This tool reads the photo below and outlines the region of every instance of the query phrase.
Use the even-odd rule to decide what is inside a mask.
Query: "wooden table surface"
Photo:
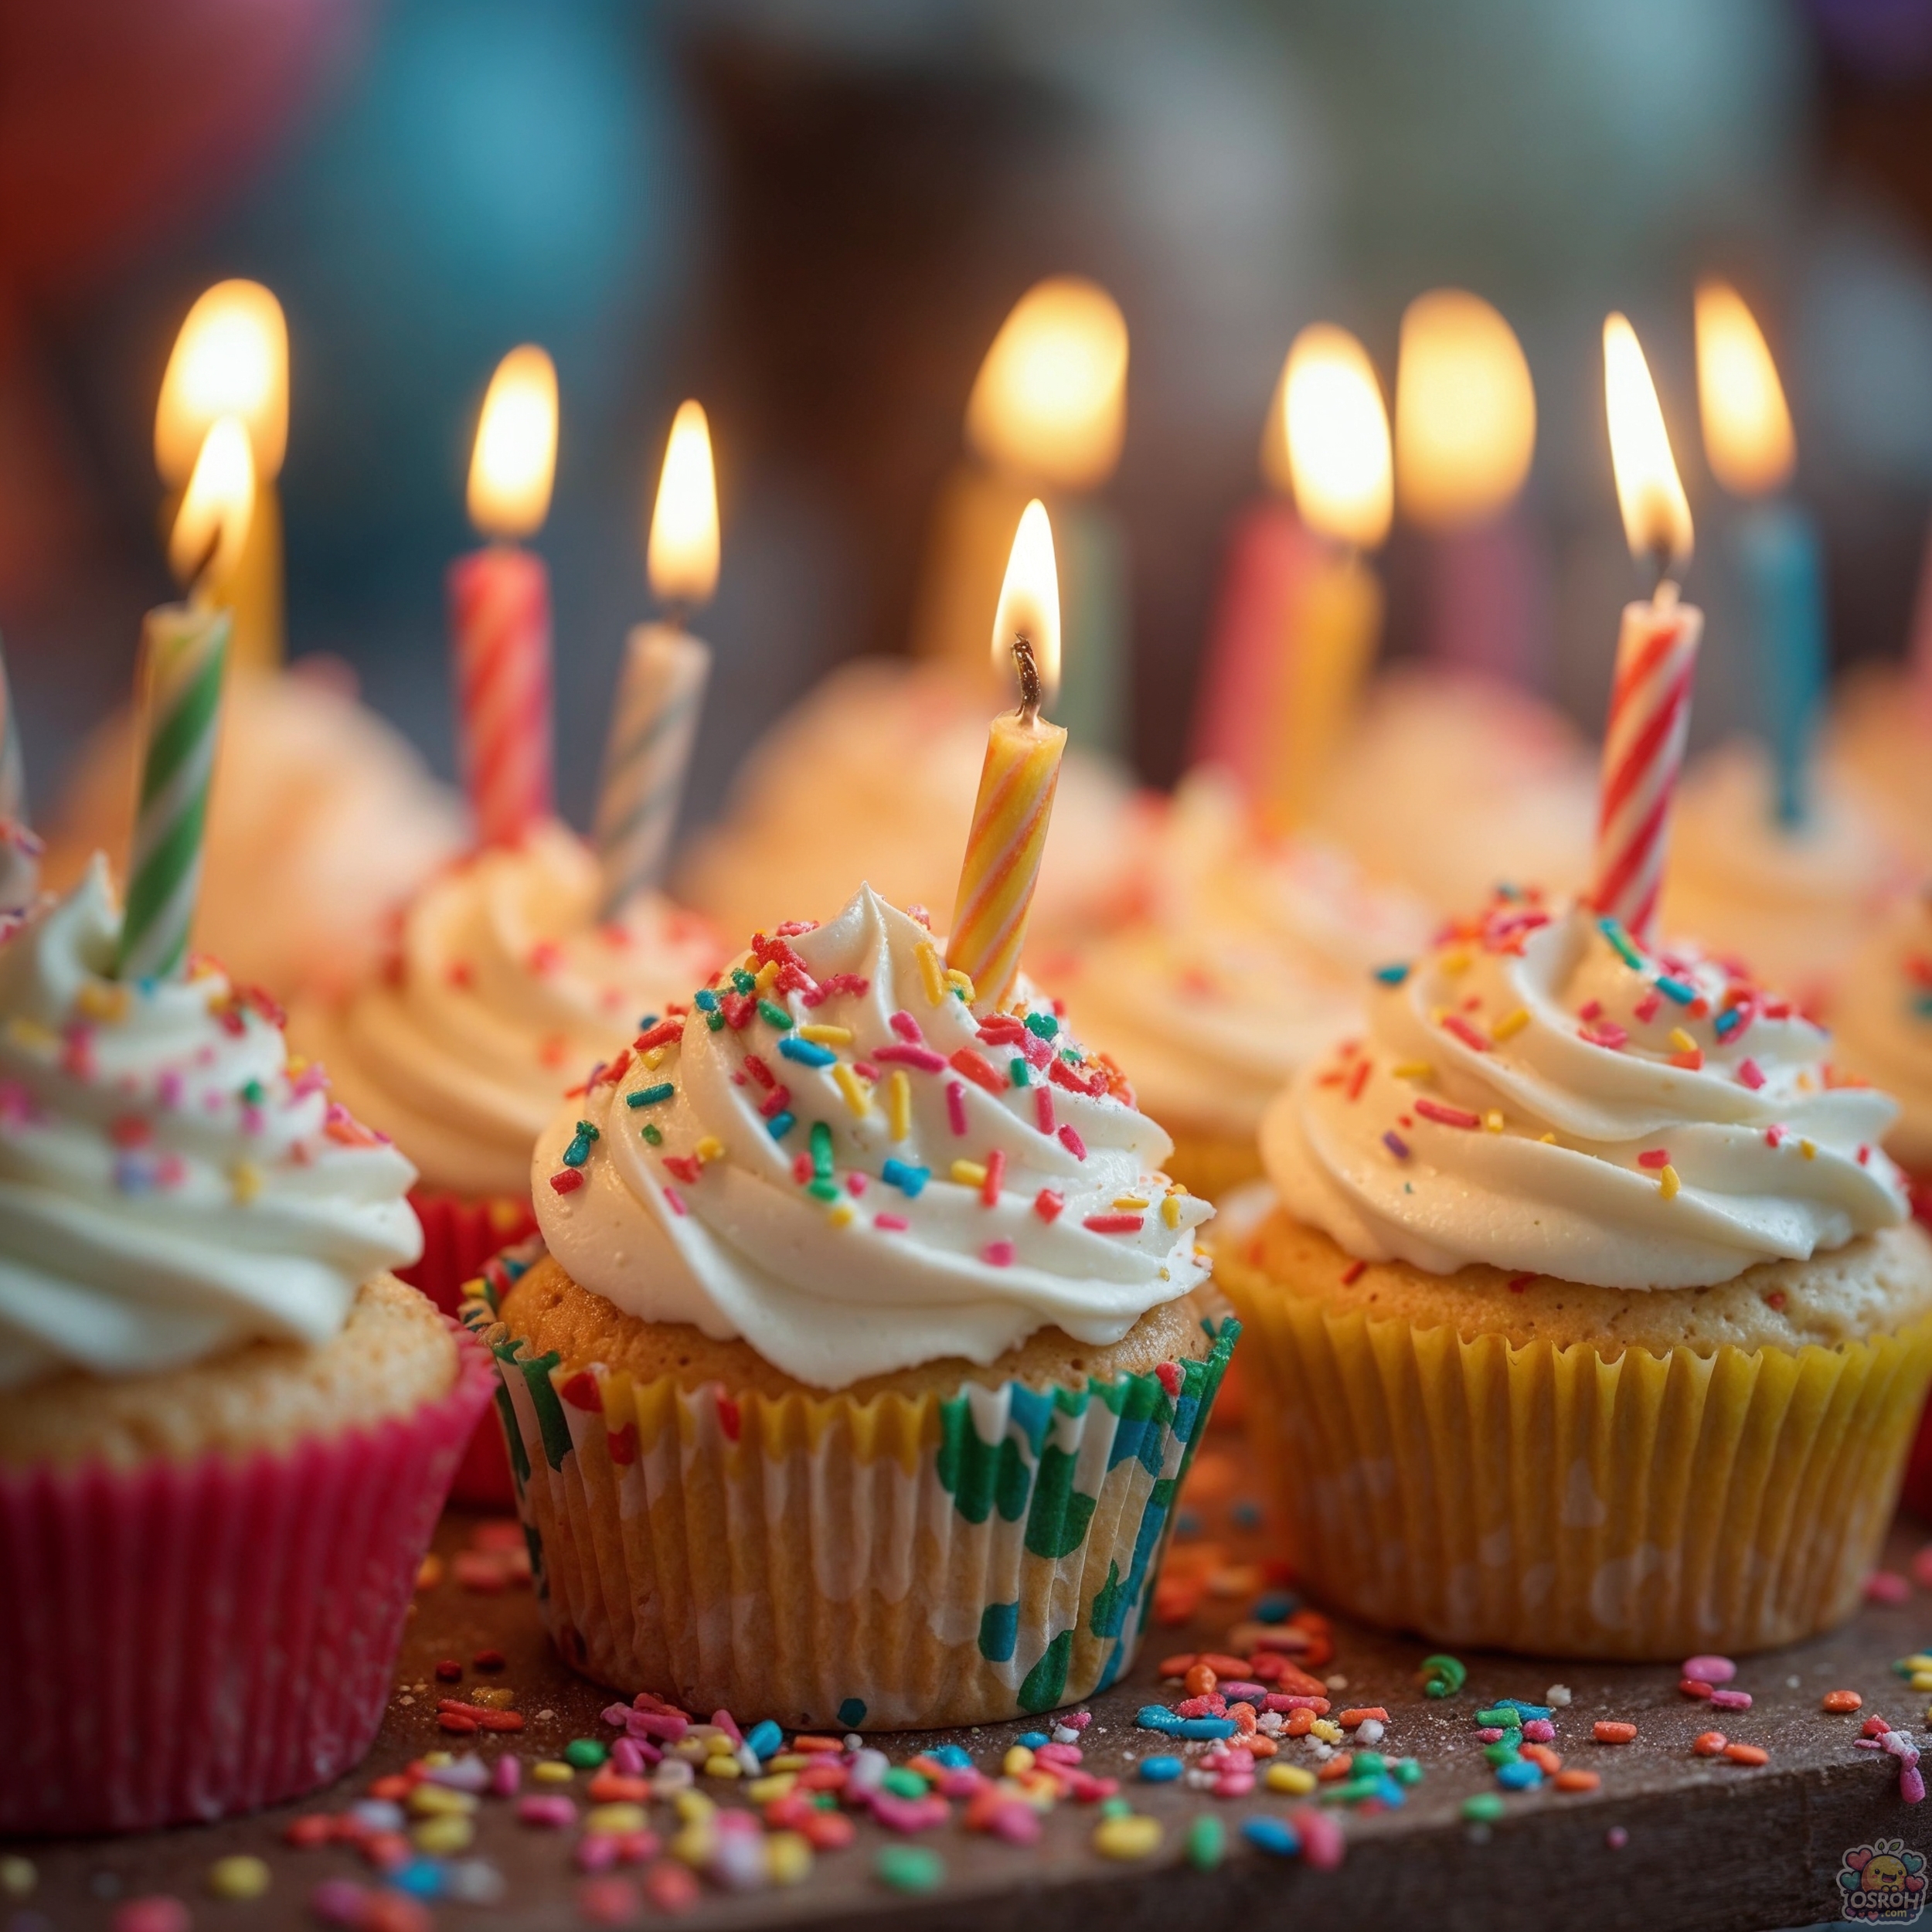
[[[1932,1851],[1932,1806],[1903,1803],[1893,1760],[1852,1748],[1862,1719],[1821,1713],[1825,1691],[1849,1687],[1901,1728],[1922,1729],[1925,1703],[1891,1669],[1893,1660],[1932,1643],[1932,1594],[1914,1587],[1902,1603],[1871,1603],[1849,1628],[1811,1645],[1743,1662],[1737,1685],[1756,1699],[1749,1713],[1719,1713],[1679,1693],[1670,1666],[1597,1666],[1471,1654],[1464,1692],[1440,1702],[1421,1696],[1414,1672],[1430,1645],[1337,1622],[1335,1704],[1383,1704],[1391,1713],[1383,1751],[1417,1757],[1426,1774],[1400,1810],[1345,1813],[1346,1862],[1329,1872],[1265,1856],[1241,1840],[1239,1821],[1257,1812],[1284,1816],[1297,1801],[1265,1791],[1234,1801],[1135,1776],[1140,1759],[1175,1748],[1133,1723],[1138,1707],[1163,1697],[1155,1667],[1168,1652],[1219,1647],[1253,1596],[1209,1595],[1191,1625],[1152,1632],[1128,1681],[1092,1702],[1085,1768],[1119,1777],[1135,1807],[1168,1827],[1161,1849],[1141,1863],[1109,1862],[1092,1849],[1095,1810],[1063,1804],[1030,1848],[966,1832],[955,1822],[914,1840],[944,1858],[945,1884],[924,1896],[889,1890],[875,1867],[888,1836],[867,1818],[852,1849],[821,1856],[797,1888],[731,1895],[710,1889],[684,1922],[697,1927],[879,1924],[940,1932],[954,1927],[1169,1928],[1206,1913],[1244,1925],[1436,1925],[1508,1932],[1512,1928],[1787,1927],[1839,1918],[1843,1855],[1879,1837]],[[374,1877],[349,1847],[300,1851],[284,1843],[283,1827],[299,1812],[344,1806],[375,1777],[451,1740],[435,1729],[436,1683],[435,1662],[500,1649],[506,1668],[463,1682],[509,1685],[528,1728],[512,1740],[529,1764],[577,1737],[612,1737],[597,1717],[611,1694],[573,1676],[549,1651],[528,1588],[479,1594],[450,1573],[419,1593],[379,1740],[359,1773],[328,1792],[257,1817],[134,1838],[15,1846],[36,1869],[30,1896],[0,1899],[0,1926],[15,1932],[87,1932],[111,1927],[117,1902],[160,1892],[184,1900],[199,1930],[314,1927],[308,1895],[325,1876]],[[501,1932],[583,1927],[570,1835],[521,1828],[503,1801],[485,1798],[471,1851],[502,1874],[500,1903],[436,1905],[437,1925]],[[1486,1827],[1461,1817],[1464,1799],[1496,1788],[1475,1734],[1475,1712],[1502,1695],[1539,1701],[1559,1682],[1573,1694],[1554,1719],[1567,1761],[1601,1772],[1597,1793],[1508,1794],[1504,1818]],[[1212,1570],[1227,1590],[1253,1581],[1253,1560],[1267,1549],[1240,1440],[1218,1431],[1199,1457],[1176,1552]],[[211,1897],[204,1883],[211,1861],[235,1852],[260,1855],[273,1869],[270,1891],[246,1903]],[[1028,1723],[978,1731],[876,1739],[898,1760],[929,1743],[959,1742],[988,1770]],[[1216,1869],[1194,1870],[1181,1855],[1186,1822],[1210,1809],[1228,1825],[1228,1854]],[[1690,1740],[1713,1725],[1770,1753],[1762,1769],[1694,1757]],[[470,1546],[485,1521],[452,1511],[437,1537],[446,1557]],[[1902,1519],[1886,1560],[1906,1573],[1926,1532]],[[1638,1741],[1612,1747],[1591,1741],[1595,1719],[1634,1719]],[[732,1804],[729,1784],[705,1787]]]

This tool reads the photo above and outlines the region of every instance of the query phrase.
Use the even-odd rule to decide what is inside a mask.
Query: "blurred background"
[[[1126,554],[1126,750],[1148,781],[1175,777],[1230,517],[1257,492],[1260,430],[1289,340],[1318,317],[1352,328],[1389,384],[1403,305],[1445,282],[1485,295],[1515,325],[1536,383],[1539,440],[1522,511],[1549,560],[1546,691],[1593,734],[1600,728],[1617,604],[1635,587],[1618,523],[1602,417],[1602,315],[1624,308],[1648,349],[1704,543],[1686,587],[1713,614],[1696,731],[1706,741],[1740,722],[1723,658],[1727,591],[1706,533],[1726,515],[1699,450],[1691,318],[1696,277],[1724,273],[1753,301],[1791,392],[1803,490],[1823,526],[1836,662],[1901,653],[1910,625],[1932,478],[1932,0],[81,0],[0,9],[0,616],[38,804],[88,728],[126,698],[142,610],[167,594],[152,441],[155,400],[174,336],[196,295],[225,276],[265,281],[287,314],[292,399],[284,492],[290,653],[335,652],[443,773],[454,767],[443,601],[447,562],[471,543],[462,488],[482,389],[505,349],[535,339],[556,358],[563,414],[554,507],[539,543],[555,576],[560,802],[585,825],[624,631],[647,611],[643,536],[670,417],[686,394],[709,408],[724,523],[723,584],[702,628],[719,653],[686,815],[713,815],[750,737],[843,658],[908,647],[923,549],[981,359],[1015,299],[1046,274],[1092,276],[1118,299],[1131,340],[1124,454],[1107,489]],[[1391,602],[1385,658],[1418,649],[1413,566],[1400,524],[1386,562]]]

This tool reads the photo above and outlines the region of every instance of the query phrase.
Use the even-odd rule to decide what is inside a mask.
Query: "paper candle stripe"
[[[1702,614],[1689,606],[1631,604],[1624,612],[1605,743],[1596,861],[1590,900],[1599,910],[1617,918],[1642,944],[1653,941],[1670,811],[1689,727],[1691,692],[1702,624]]]
[[[0,651],[0,821],[26,821],[27,815],[25,767],[16,713],[13,704],[3,651]]]
[[[664,869],[683,789],[709,667],[710,653],[704,644],[665,625],[639,625],[632,631],[611,721],[595,831],[602,880],[600,916],[608,919],[634,893],[657,883]]]
[[[541,559],[526,551],[497,545],[461,558],[450,569],[449,587],[464,778],[481,845],[513,843],[552,811],[550,618],[548,573]]]
[[[144,628],[145,704],[143,760],[117,971],[122,978],[161,978],[177,974],[185,962],[201,876],[209,793],[219,718],[222,682],[231,627],[229,613],[172,605],[149,613]]]

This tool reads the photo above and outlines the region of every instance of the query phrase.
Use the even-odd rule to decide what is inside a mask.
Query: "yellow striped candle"
[[[958,889],[946,963],[971,979],[977,1001],[997,1004],[1009,995],[1016,978],[1067,733],[1039,717],[1040,706],[1058,681],[1060,620],[1057,581],[1050,525],[1043,503],[1029,502],[1016,532],[995,621],[992,645],[997,662],[1016,665],[1022,698],[1018,711],[998,715],[992,722]]]

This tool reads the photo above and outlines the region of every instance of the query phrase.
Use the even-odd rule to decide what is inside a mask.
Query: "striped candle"
[[[0,822],[26,822],[27,816],[25,765],[18,723],[6,671],[4,651],[0,651]]]
[[[657,883],[662,874],[680,802],[710,664],[709,646],[668,624],[638,624],[631,632],[608,737],[594,835],[603,883],[599,916],[607,920],[633,895]]]
[[[115,972],[125,980],[178,975],[185,964],[202,872],[209,791],[219,719],[222,682],[231,629],[228,611],[173,604],[149,611],[145,622],[142,646],[144,704],[142,761],[129,865],[130,878]]]
[[[512,544],[500,542],[458,559],[449,569],[448,588],[463,776],[481,845],[514,843],[552,811],[551,614],[548,571],[541,557]]]
[[[1702,612],[1678,601],[1668,585],[1653,602],[1628,604],[1623,611],[1604,753],[1596,859],[1590,900],[1599,911],[1618,919],[1641,944],[1654,941],[1672,796],[1684,754]]]

